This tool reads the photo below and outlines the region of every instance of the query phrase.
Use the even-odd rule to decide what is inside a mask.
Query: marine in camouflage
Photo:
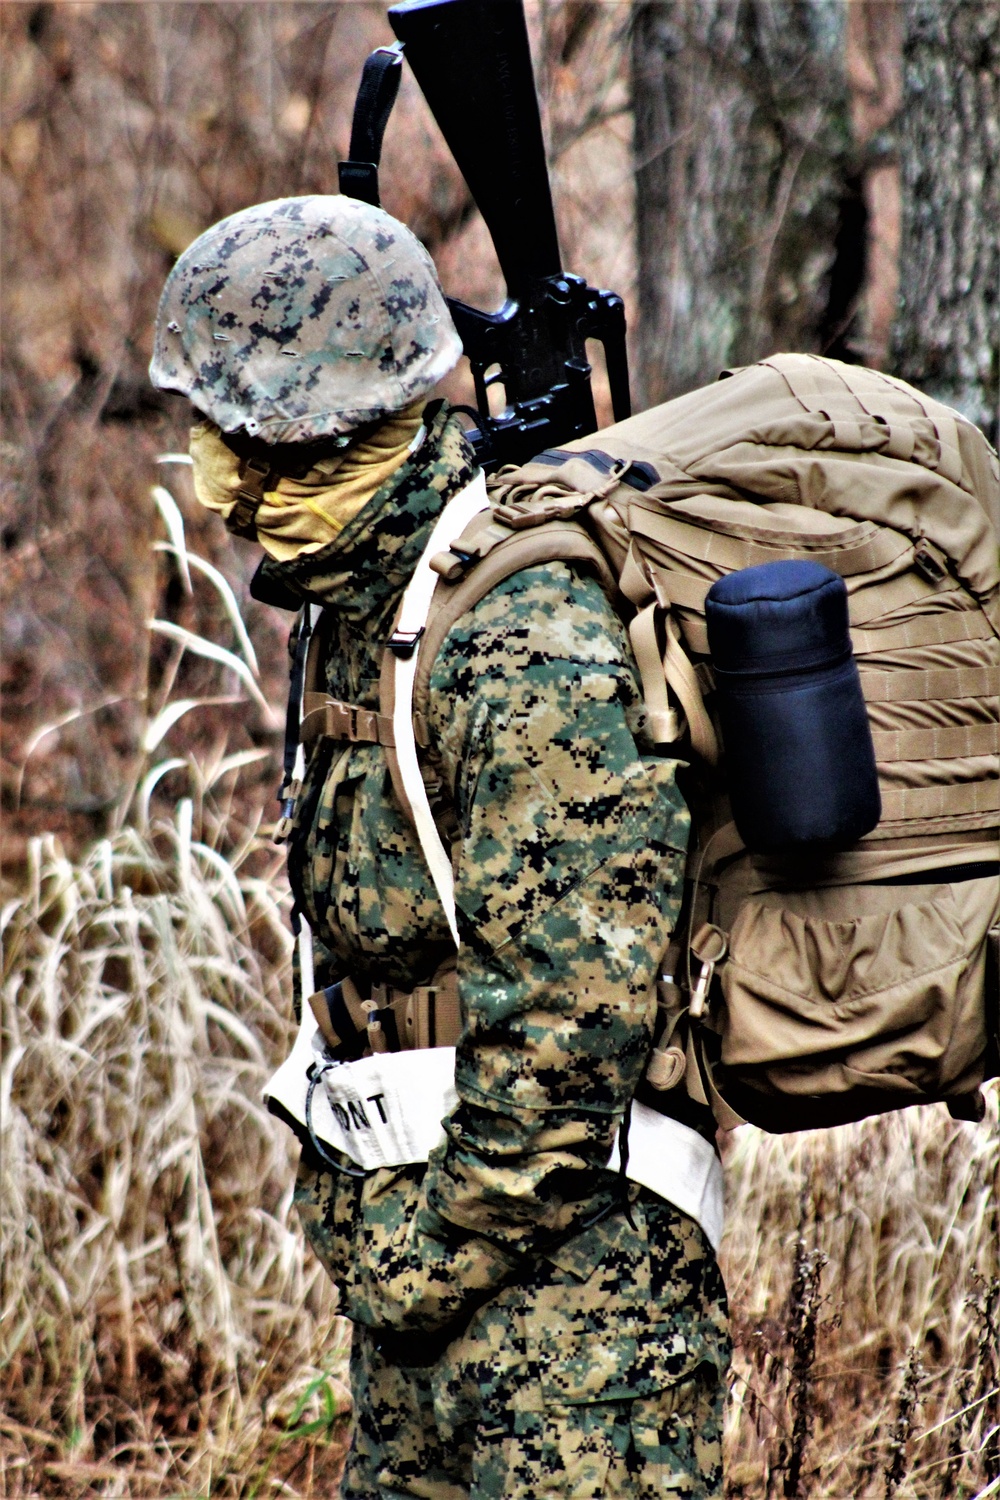
[[[458,362],[462,349],[429,254],[409,230],[382,210],[342,195],[281,199],[243,209],[206,230],[178,259],[161,294],[150,378],[155,386],[184,394],[225,433],[243,432],[271,444],[335,437],[399,411],[428,392]]]
[[[457,1105],[428,1164],[373,1172],[359,1183],[304,1159],[296,1193],[306,1228],[357,1327],[352,1371],[358,1422],[343,1493],[352,1496],[692,1495],[720,1493],[720,1381],[728,1360],[724,1290],[703,1231],[678,1211],[604,1167],[650,1048],[658,964],[678,913],[689,816],[675,784],[676,764],[651,753],[631,655],[620,623],[595,581],[560,562],[526,570],[502,583],[452,628],[432,672],[429,712],[432,746],[428,773],[450,808],[460,932],[459,982],[464,1028],[457,1050]],[[317,982],[425,984],[452,949],[447,924],[414,834],[396,804],[380,746],[319,742],[305,779],[289,860],[293,886],[316,936]],[[380,657],[402,592],[443,504],[472,478],[473,460],[447,408],[435,414],[423,446],[327,548],[265,571],[327,609],[326,687],[332,697],[376,708]]]

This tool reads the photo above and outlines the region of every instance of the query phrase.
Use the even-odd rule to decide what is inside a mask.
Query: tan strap
[[[992,779],[972,782],[944,784],[929,787],[881,790],[882,821],[886,822],[1000,812],[1000,780]]]
[[[379,683],[380,717],[393,724],[395,704],[395,660],[390,649],[383,650]],[[415,818],[402,774],[394,742],[383,746],[384,756],[396,799],[405,818],[411,825],[415,825]],[[398,617],[398,611],[393,623],[394,630]],[[416,715],[414,715],[414,728],[416,734]]]
[[[660,594],[651,581],[634,538],[630,543],[619,580],[619,588],[624,598],[637,607],[644,607],[650,599],[656,597],[662,605],[668,604],[670,600]],[[658,585],[662,575],[658,570],[656,580]],[[702,602],[697,608],[703,609],[703,595]]]
[[[332,699],[322,693],[308,692],[303,695],[303,712],[300,728],[300,738],[308,748],[320,737],[353,743],[378,743],[388,747],[394,744],[392,720],[375,711]]]
[[[431,568],[449,583],[459,582],[474,561],[480,561],[499,544],[511,537],[512,529],[496,522],[490,510],[485,510],[476,515],[460,536],[448,549],[435,555],[430,561]]]
[[[652,570],[658,596],[662,596],[663,603],[688,609],[704,617],[706,595],[716,580],[700,578],[693,575],[670,569],[665,569],[653,566]]]
[[[335,1049],[343,1044],[349,1038],[340,1036],[333,1025],[324,992],[319,990],[308,997],[308,1003],[324,1039],[331,1048]],[[368,1017],[364,1004],[353,981],[348,977],[340,981],[341,996],[347,1013],[357,1032],[364,1032],[368,1024]]]
[[[804,533],[800,544],[782,545],[732,535],[707,520],[701,524],[681,520],[658,509],[653,511],[639,502],[629,505],[629,525],[632,532],[681,555],[708,563],[724,571],[731,571],[766,562],[807,558],[827,567],[845,577],[871,572],[888,565],[913,547],[912,541],[898,532],[872,524],[857,528],[865,533],[863,540],[841,545],[831,545],[831,539]]]
[[[884,427],[888,436],[887,456],[910,462],[916,445],[916,434],[913,426],[915,401],[903,391],[879,381],[878,373],[859,367],[846,366],[837,369],[837,374],[872,419]]]
[[[458,1041],[462,1028],[457,970],[453,969],[441,978],[433,989],[434,1005],[435,1046],[454,1046]]]
[[[848,606],[851,625],[860,626],[941,590],[943,585],[930,583],[921,575],[911,570],[882,581],[860,586],[853,591],[848,587]],[[651,569],[657,593],[663,603],[686,609],[703,616],[705,612],[705,598],[714,581],[654,565]],[[625,588],[626,576],[623,571],[622,592],[629,598],[634,590]],[[645,584],[645,598],[649,597],[649,585]],[[642,577],[636,564],[635,574]]]
[[[680,702],[687,721],[692,749],[712,766],[718,765],[720,756],[720,748],[713,724],[706,710],[695,668],[681,645],[679,628],[672,616],[666,616],[666,649],[663,666],[667,682]]]
[[[747,1122],[723,1098],[715,1082],[712,1065],[705,1048],[703,1028],[691,1026],[688,1033],[685,1081],[688,1094],[696,1102],[707,1106],[711,1109],[717,1125],[724,1131],[729,1131]]]
[[[857,451],[865,447],[859,419],[859,404],[843,383],[839,388],[829,383],[830,367],[825,364],[814,366],[810,355],[780,355],[760,362],[774,370],[782,377],[793,396],[807,412],[825,417],[833,424],[835,444],[850,451]],[[819,378],[820,369],[827,378],[822,384]]]
[[[904,397],[908,397],[919,407],[933,428],[938,442],[939,451],[936,469],[943,477],[960,487],[963,471],[956,416],[949,408],[928,398],[922,393],[902,383],[883,372],[874,372],[880,381],[900,392]]]
[[[888,438],[887,453],[892,457],[911,461],[915,446],[914,405],[931,425],[937,439],[938,453],[934,469],[945,479],[960,486],[963,472],[956,417],[949,409],[882,373],[841,365],[835,368],[811,355],[782,355],[763,362],[781,374],[793,395],[807,411],[823,414],[833,423],[836,444],[852,450],[870,446],[863,439],[854,406],[886,429]],[[835,375],[843,388],[843,394],[829,383]],[[818,379],[821,368],[825,379]]]
[[[303,679],[303,704],[307,695],[323,693],[325,684],[322,679],[323,668],[328,654],[329,632],[333,621],[329,611],[321,610],[308,642]]]
[[[234,502],[225,520],[226,527],[233,534],[249,540],[257,540],[256,514],[264,499],[265,492],[272,474],[272,466],[265,458],[249,457],[240,461],[239,471],[240,485],[236,492]]]
[[[654,603],[636,614],[629,626],[629,634],[633,652],[640,675],[649,731],[654,743],[669,744],[679,739],[683,731],[675,711],[669,701],[665,671],[657,638],[656,625],[658,605]]]
[[[884,763],[962,758],[999,753],[1000,749],[1000,726],[996,723],[977,723],[944,727],[927,727],[899,730],[872,730],[872,738],[877,762]]]
[[[889,454],[894,457],[912,459],[913,443],[907,452],[898,428],[908,421],[912,430],[912,407],[916,406],[933,428],[938,444],[937,472],[954,484],[960,485],[963,471],[956,416],[950,409],[883,372],[847,366],[837,368],[837,375],[855,395],[866,411],[889,427],[891,435],[897,435],[897,450],[890,439]],[[886,411],[902,420],[894,425],[884,415]]]
[[[995,697],[1000,689],[1000,672],[995,668],[956,667],[925,670],[880,671],[866,668],[863,659],[859,664],[862,688],[866,700],[872,702],[927,701],[942,699],[982,698]]]
[[[688,649],[693,655],[708,656],[710,651],[708,639],[707,626],[704,620],[691,612],[677,609],[676,617]],[[703,691],[706,691],[706,684],[702,682]]]
[[[942,610],[938,613],[919,615],[898,625],[877,626],[869,629],[852,629],[850,633],[855,654],[860,655],[931,645],[941,645],[993,637],[991,625],[985,615],[978,609]]]
[[[913,569],[888,578],[853,588],[848,582],[848,607],[851,627],[865,626],[873,620],[948,589],[949,580],[932,583]]]

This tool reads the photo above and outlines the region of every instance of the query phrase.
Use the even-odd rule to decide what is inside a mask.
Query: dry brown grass
[[[943,1106],[912,1109],[841,1129],[770,1138],[745,1126],[732,1137],[727,1154],[729,1228],[722,1256],[732,1300],[737,1351],[728,1426],[730,1496],[802,1495],[817,1500],[970,1497],[998,1476],[1000,1262],[998,1258],[998,1094],[995,1082],[988,1090],[988,1118],[980,1125],[953,1122]]]
[[[191,799],[183,799],[172,821],[123,830],[71,864],[51,837],[33,844],[27,883],[4,907],[2,1126],[4,1224],[0,1390],[0,1495],[7,1497],[333,1496],[346,1432],[345,1334],[321,1271],[308,1257],[289,1206],[293,1157],[287,1132],[261,1109],[260,1085],[292,1038],[287,997],[290,946],[276,861],[254,834],[222,857],[223,821],[197,828]],[[843,1129],[775,1139],[746,1127],[728,1140],[729,1230],[723,1251],[738,1343],[727,1434],[730,1497],[972,1497],[998,1474],[997,1090],[984,1125],[958,1124],[934,1107]]]
[[[325,1277],[304,1250],[289,1203],[292,1172],[288,1133],[261,1107],[261,1083],[290,1040],[287,991],[290,940],[277,884],[251,839],[228,860],[195,834],[192,801],[184,799],[173,822],[123,830],[72,865],[51,838],[33,844],[26,887],[4,908],[2,1444],[0,1491],[5,1497],[308,1494],[335,1486],[348,1401],[342,1382],[344,1336]]]

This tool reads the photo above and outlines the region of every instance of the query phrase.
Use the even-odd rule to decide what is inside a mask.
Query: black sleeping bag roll
[[[859,675],[850,640],[846,588],[841,577],[818,563],[790,559],[747,568],[718,579],[706,596],[706,619],[734,820],[743,842],[754,852],[772,854],[815,846],[843,848],[856,842],[878,824],[881,808],[874,752]]]

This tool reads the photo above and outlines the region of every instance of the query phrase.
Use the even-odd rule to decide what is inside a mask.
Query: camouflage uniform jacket
[[[622,627],[596,582],[558,562],[526,570],[499,586],[452,628],[433,671],[429,712],[433,758],[457,821],[456,894],[460,932],[459,985],[464,1027],[457,1051],[458,1106],[446,1122],[446,1142],[425,1166],[373,1171],[363,1182],[321,1173],[307,1193],[307,1226],[354,1320],[379,1329],[429,1332],[459,1325],[499,1288],[526,1275],[539,1258],[585,1244],[596,1261],[606,1248],[601,1215],[621,1202],[622,1182],[603,1165],[643,1068],[651,1037],[657,967],[678,912],[689,816],[675,785],[675,764],[642,751],[642,702]],[[315,933],[318,983],[383,981],[405,988],[426,982],[454,946],[416,838],[394,799],[381,747],[326,742],[314,750],[300,801],[289,861],[293,887]],[[401,595],[442,505],[472,478],[472,461],[458,422],[443,409],[418,452],[326,549],[267,571],[332,611],[332,643],[326,666],[328,692],[336,698],[376,707],[380,658]]]

